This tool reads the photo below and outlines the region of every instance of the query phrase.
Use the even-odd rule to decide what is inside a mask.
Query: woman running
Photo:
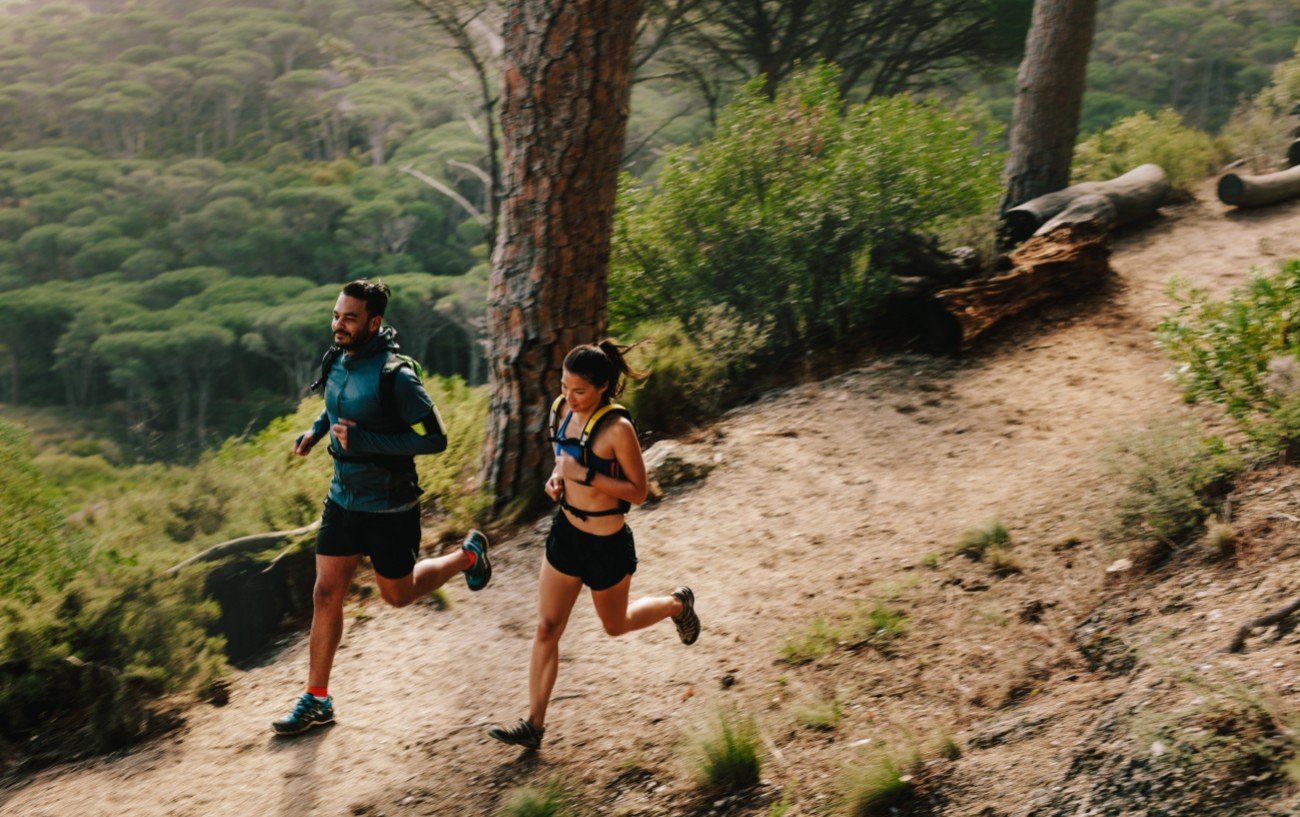
[[[629,605],[630,583],[637,564],[632,532],[623,519],[632,504],[641,504],[647,496],[647,476],[636,431],[626,411],[612,402],[621,392],[623,376],[640,379],[646,375],[631,371],[623,356],[627,349],[607,340],[598,345],[580,345],[568,353],[563,363],[562,394],[551,412],[557,420],[564,411],[562,422],[552,421],[556,466],[544,489],[561,507],[554,518],[541,567],[537,628],[532,649],[529,677],[530,706],[528,716],[513,727],[492,726],[488,735],[505,743],[538,750],[542,742],[547,707],[556,679],[559,660],[559,642],[583,585],[590,587],[593,603],[606,632],[614,637],[672,618],[682,643],[693,644],[701,631],[690,587],[680,586],[668,595],[645,597]]]

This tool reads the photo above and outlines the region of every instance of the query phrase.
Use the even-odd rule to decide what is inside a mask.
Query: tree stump
[[[1218,196],[1223,203],[1242,208],[1266,206],[1300,196],[1300,164],[1285,170],[1270,174],[1252,176],[1229,173],[1221,177],[1218,186]]]
[[[934,297],[934,303],[948,316],[946,328],[938,316],[932,317],[933,325],[959,348],[968,346],[978,337],[1002,320],[1025,311],[1036,304],[1063,296],[1077,296],[1100,287],[1111,272],[1106,231],[1097,228],[1094,223],[1085,221],[1077,225],[1063,224],[1045,235],[1034,236],[1010,255],[1014,267],[1008,272],[964,286],[940,291]]]

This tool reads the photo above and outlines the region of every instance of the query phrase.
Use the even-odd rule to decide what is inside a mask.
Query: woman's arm
[[[626,418],[619,417],[617,421],[605,431],[614,447],[614,453],[623,473],[622,479],[598,473],[593,476],[590,485],[604,494],[639,505],[645,501],[647,494],[647,476],[640,446],[634,427]],[[563,478],[581,483],[587,478],[588,467],[563,454],[557,464],[557,470]]]

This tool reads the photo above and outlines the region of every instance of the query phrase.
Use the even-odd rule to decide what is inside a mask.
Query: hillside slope
[[[632,591],[664,592],[680,581],[694,586],[705,629],[698,645],[685,649],[668,626],[616,639],[605,637],[584,596],[568,628],[544,752],[521,756],[484,738],[484,725],[525,712],[526,672],[543,526],[498,546],[494,585],[478,595],[450,586],[451,607],[390,610],[374,599],[353,604],[333,681],[339,724],[292,741],[276,740],[267,728],[300,691],[306,666],[306,638],[296,636],[264,665],[236,675],[227,707],[194,706],[184,728],[125,755],[48,770],[0,795],[0,812],[23,816],[122,815],[491,814],[510,785],[557,776],[580,787],[606,814],[767,813],[766,802],[788,791],[790,815],[816,813],[833,800],[839,765],[884,739],[898,746],[942,731],[956,735],[968,750],[940,788],[943,814],[1056,814],[1049,798],[1087,768],[1071,750],[1105,707],[1129,690],[1132,678],[1091,671],[1074,643],[1074,630],[1097,606],[1110,553],[1094,535],[1114,496],[1096,456],[1115,433],[1185,411],[1151,331],[1168,307],[1163,289],[1173,273],[1221,293],[1244,280],[1253,266],[1300,254],[1300,202],[1244,216],[1227,215],[1205,188],[1199,200],[1115,243],[1116,285],[1084,305],[1054,306],[1001,331],[965,360],[900,355],[779,393],[729,414],[698,442],[722,464],[705,482],[632,515],[641,562]],[[733,803],[698,798],[680,758],[683,738],[722,702],[756,713],[770,749],[761,793]],[[819,616],[838,616],[861,600],[906,610],[910,628],[891,655],[842,651],[811,665],[793,668],[780,660],[782,645]],[[999,580],[965,559],[947,558],[963,530],[995,516],[1009,528],[1024,574]],[[835,696],[844,716],[833,733],[799,729],[790,710],[805,698]],[[928,552],[944,556],[935,570],[917,566]]]

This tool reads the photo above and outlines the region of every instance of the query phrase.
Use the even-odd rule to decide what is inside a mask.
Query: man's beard
[[[347,351],[357,351],[367,342],[373,337],[375,333],[370,332],[364,327],[356,333],[352,335],[350,340],[346,340],[336,343],[339,347]]]

